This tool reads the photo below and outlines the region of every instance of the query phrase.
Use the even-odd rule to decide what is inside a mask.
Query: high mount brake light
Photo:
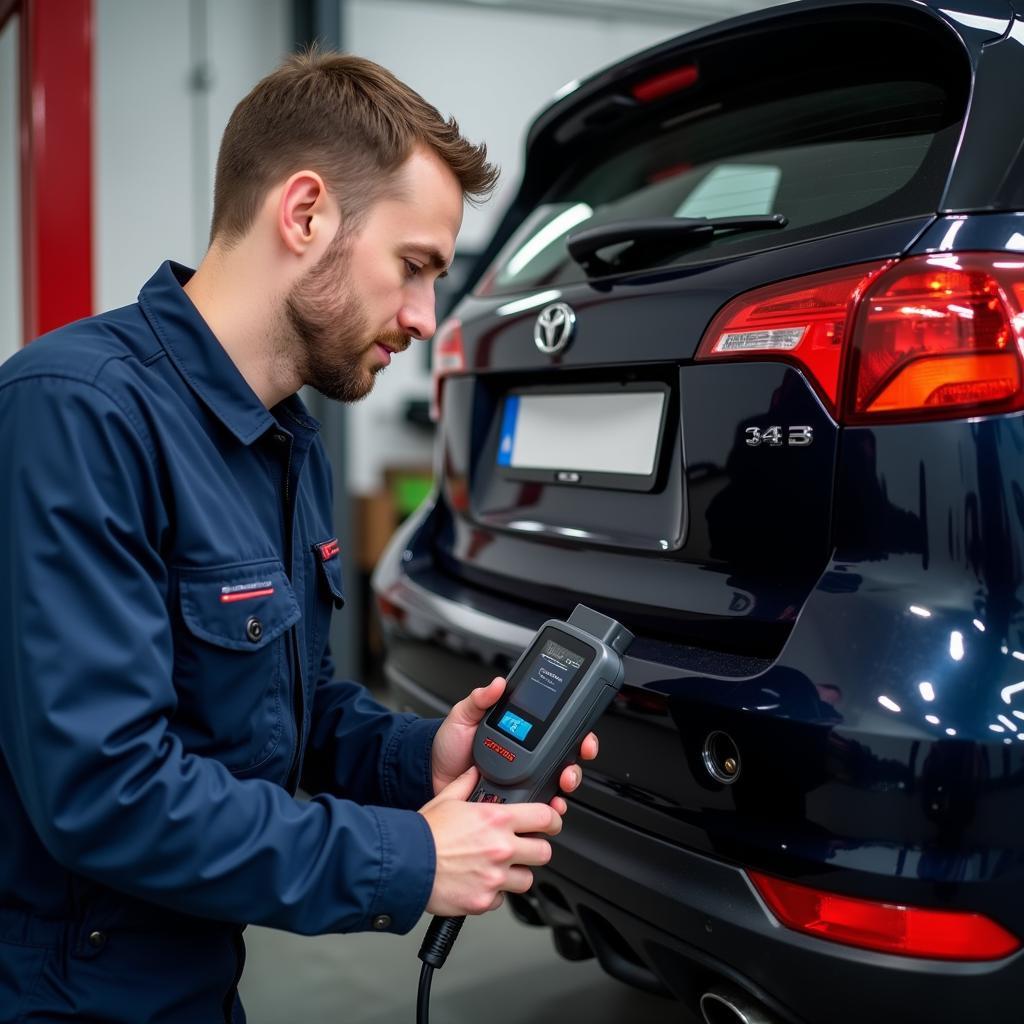
[[[1000,925],[983,915],[970,912],[917,908],[853,898],[793,883],[749,870],[748,876],[775,916],[787,927],[838,943],[904,956],[959,961],[990,961],[1008,956],[1020,948],[1020,941]]]
[[[846,424],[940,419],[1024,409],[1024,260],[1008,259],[1001,253],[920,256],[878,264],[862,264],[778,283],[742,295],[725,306],[709,326],[696,357],[700,359],[755,358],[782,359],[802,367],[833,414]]]
[[[453,317],[444,321],[435,334],[432,343],[432,397],[430,411],[431,420],[438,423],[441,413],[441,395],[444,377],[465,370],[465,357],[463,343],[461,321]]]
[[[698,81],[699,73],[697,65],[685,65],[651,77],[632,86],[631,91],[634,98],[642,102],[651,102],[691,87]]]

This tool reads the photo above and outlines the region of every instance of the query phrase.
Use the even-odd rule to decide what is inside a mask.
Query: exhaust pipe
[[[699,1005],[705,1024],[778,1024],[777,1019],[766,1008],[738,989],[724,986],[706,991],[700,998]]]

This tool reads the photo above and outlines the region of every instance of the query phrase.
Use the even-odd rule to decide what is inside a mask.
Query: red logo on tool
[[[516,755],[490,738],[484,738],[484,746],[491,749],[510,762],[516,761]]]
[[[333,558],[339,554],[340,546],[337,537],[316,545],[322,561],[325,562]]]

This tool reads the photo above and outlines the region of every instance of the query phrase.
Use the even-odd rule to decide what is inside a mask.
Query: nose
[[[426,293],[417,295],[408,299],[399,312],[398,319],[398,326],[411,337],[422,340],[431,338],[435,332],[436,328],[435,303],[433,289]]]

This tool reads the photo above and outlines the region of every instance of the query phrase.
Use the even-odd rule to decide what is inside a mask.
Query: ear
[[[282,186],[278,207],[277,225],[279,234],[286,248],[296,256],[303,256],[320,241],[332,239],[337,226],[329,224],[335,211],[322,178],[315,171],[303,170],[292,175]]]

